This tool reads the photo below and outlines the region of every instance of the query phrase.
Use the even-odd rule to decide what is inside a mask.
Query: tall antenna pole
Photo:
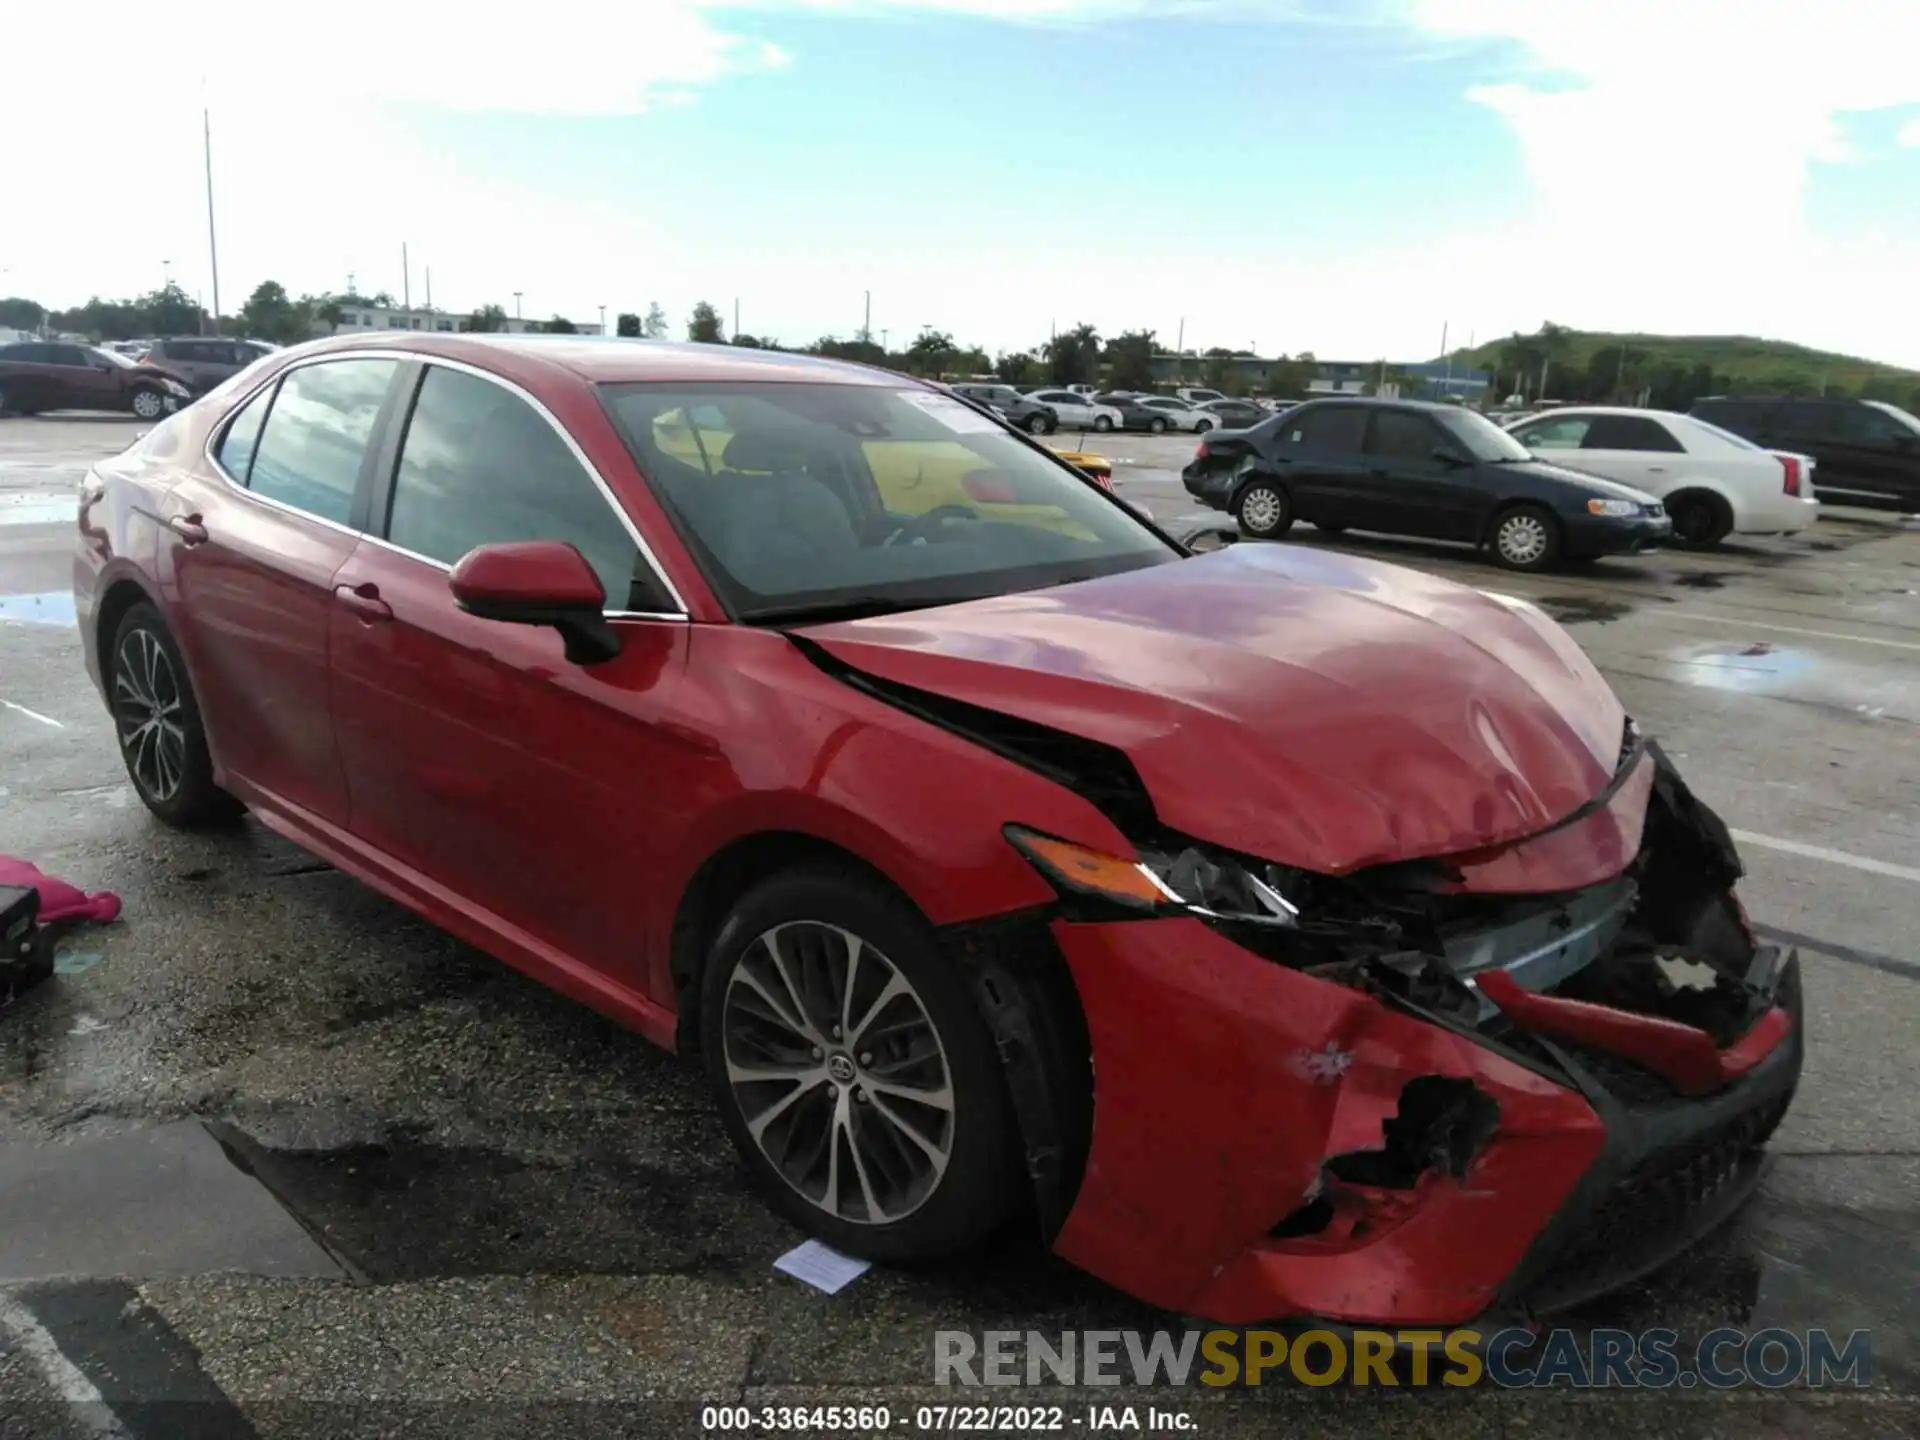
[[[213,303],[213,334],[220,334],[220,307],[218,283],[217,249],[211,161],[210,120],[210,108],[203,104],[203,145],[205,168],[208,218],[210,267]]]
[[[871,293],[870,289],[865,292],[865,310],[861,338],[864,343],[871,343]]]
[[[410,312],[410,267],[406,242],[403,242],[403,309]]]
[[[431,272],[430,267],[425,267],[424,273],[425,283],[425,307],[430,314],[433,309],[431,297]]]

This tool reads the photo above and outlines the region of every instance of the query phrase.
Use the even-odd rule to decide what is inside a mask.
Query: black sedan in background
[[[1113,407],[1121,413],[1120,428],[1126,431],[1143,431],[1153,433],[1165,433],[1174,423],[1166,413],[1144,404],[1140,395],[1130,392],[1111,392],[1092,396],[1094,403]]]
[[[1183,473],[1184,486],[1197,500],[1235,516],[1243,535],[1277,539],[1299,518],[1335,534],[1347,528],[1475,544],[1507,568],[1530,571],[1548,568],[1558,560],[1639,552],[1660,546],[1671,537],[1671,522],[1656,498],[1619,484],[1545,464],[1484,417],[1458,407],[1398,401],[1333,400],[1308,402],[1244,430],[1213,432],[1204,438]]]

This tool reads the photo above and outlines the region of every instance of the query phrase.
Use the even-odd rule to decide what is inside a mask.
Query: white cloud
[[[11,23],[10,112],[58,115],[57,142],[9,147],[0,253],[0,293],[32,293],[59,304],[152,288],[169,259],[174,277],[209,300],[200,135],[201,73],[213,111],[223,306],[231,311],[269,273],[295,289],[401,289],[400,244],[410,245],[416,301],[430,265],[436,302],[463,308],[525,291],[525,313],[588,317],[661,299],[677,322],[696,298],[744,295],[746,328],[795,341],[856,326],[865,289],[896,338],[927,322],[997,347],[1044,340],[1048,319],[1175,333],[1185,312],[1187,341],[1359,355],[1432,353],[1447,318],[1455,341],[1555,320],[1590,327],[1762,332],[1920,365],[1920,331],[1889,297],[1909,294],[1920,246],[1907,235],[1825,236],[1806,216],[1806,176],[1841,155],[1851,112],[1920,102],[1920,7],[1911,0],[1838,0],[1769,7],[1708,0],[1354,0],[640,0],[619,7],[555,0],[526,12],[343,0],[314,22],[227,0],[196,6],[191,24],[152,25],[147,6],[96,4],[39,9]],[[1534,209],[1523,227],[1429,236],[1416,245],[1357,242],[1337,261],[1310,264],[1289,255],[1285,238],[1248,237],[1238,258],[1219,261],[1215,221],[1196,209],[1192,242],[1146,252],[1125,229],[1130,207],[1183,203],[1162,185],[1091,191],[1114,220],[1067,255],[965,235],[902,252],[864,254],[811,244],[802,216],[779,234],[678,229],[630,183],[590,197],[511,187],[430,147],[395,117],[394,103],[527,116],[623,115],[683,103],[724,104],[719,88],[809,58],[780,45],[782,13],[802,9],[858,16],[956,14],[1049,25],[1172,13],[1179,11],[1390,26],[1409,48],[1434,49],[1479,76],[1470,94],[1509,124],[1526,159]],[[1142,270],[1182,282],[1140,286]]]

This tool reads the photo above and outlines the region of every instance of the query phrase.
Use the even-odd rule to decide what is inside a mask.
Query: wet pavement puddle
[[[1735,642],[1690,644],[1667,651],[1660,661],[1671,677],[1688,684],[1727,692],[1798,701],[1872,720],[1888,719],[1920,722],[1920,701],[1912,681],[1890,667],[1853,663],[1767,642]]]
[[[70,627],[77,623],[74,599],[70,590],[18,595],[0,596],[0,622],[12,621]]]

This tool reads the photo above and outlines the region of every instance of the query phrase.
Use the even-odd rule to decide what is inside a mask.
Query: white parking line
[[[19,713],[45,725],[55,728],[65,728],[62,722],[11,701],[0,698],[0,706]]]
[[[1852,868],[1866,872],[1920,884],[1920,870],[1828,848],[1734,829],[1729,832],[1737,842]]]
[[[1891,640],[1852,634],[1764,623],[1742,617],[1722,616],[1700,612],[1690,612],[1673,616],[1677,621],[1701,620],[1728,625],[1891,648],[1920,653],[1920,643]]]
[[[60,1400],[72,1406],[73,1417],[91,1434],[107,1440],[131,1440],[131,1436],[94,1384],[64,1355],[53,1335],[23,1306],[5,1294],[0,1294],[0,1332],[33,1363]]]

